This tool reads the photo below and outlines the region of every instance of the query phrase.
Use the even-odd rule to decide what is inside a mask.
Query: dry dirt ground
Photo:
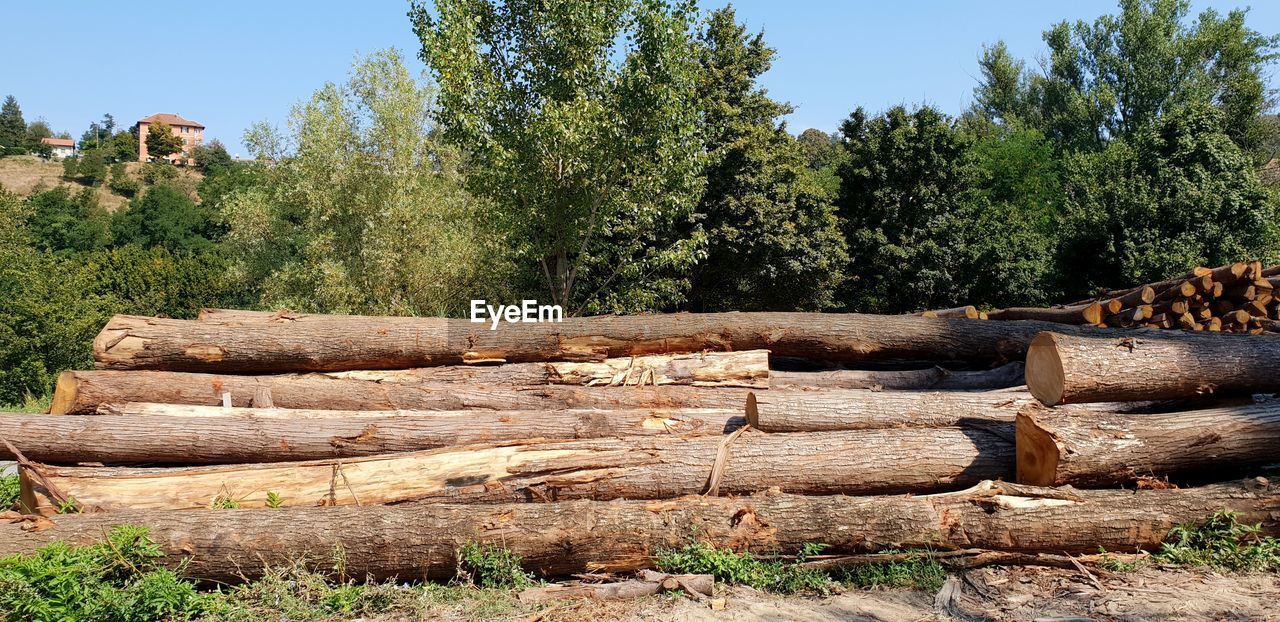
[[[1025,621],[1029,622],[1142,621],[1280,621],[1280,576],[1257,574],[1218,574],[1210,571],[1145,569],[1123,575],[1096,571],[1093,578],[1079,572],[1047,568],[1016,567],[979,569],[952,576],[938,594],[919,591],[852,591],[827,597],[785,597],[763,594],[745,587],[717,588],[716,599],[723,598],[724,609],[715,610],[709,603],[662,596],[626,602],[565,601],[541,610],[529,610],[502,616],[504,620],[599,622],[608,620],[689,622],[802,621],[806,622],[849,621],[917,622],[930,621]],[[426,611],[426,618],[378,617],[377,622],[416,619],[476,619],[464,611]]]

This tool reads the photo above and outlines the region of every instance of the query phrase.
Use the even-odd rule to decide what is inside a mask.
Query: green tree
[[[97,185],[106,180],[107,174],[106,161],[102,151],[98,149],[92,149],[81,153],[78,165],[77,173],[80,180],[89,185]]]
[[[48,145],[43,143],[41,139],[48,138],[52,138],[54,134],[47,122],[43,119],[38,119],[27,125],[25,138],[26,148],[33,153],[46,157],[49,157],[52,153],[52,148]]]
[[[116,124],[114,118],[111,114],[104,114],[101,121],[92,122],[88,129],[83,133],[80,142],[80,148],[85,150],[89,149],[106,148],[107,144],[114,136]]]
[[[135,195],[140,188],[140,183],[128,173],[125,162],[117,162],[110,167],[110,178],[108,185],[111,191],[126,197],[131,197]]]
[[[28,228],[32,237],[32,244],[40,250],[62,253],[96,250],[110,245],[111,214],[99,205],[91,190],[85,189],[74,195],[67,186],[59,186],[52,189],[37,193],[28,198],[30,209]]]
[[[149,187],[144,193],[130,202],[128,208],[116,212],[112,220],[111,229],[116,245],[131,245],[147,248],[158,246],[174,251],[205,251],[213,248],[213,241],[220,236],[219,223],[208,210],[196,204],[182,192],[168,185],[161,185]]]
[[[79,172],[79,156],[72,156],[63,159],[62,163],[63,167],[63,179],[70,181],[74,181],[78,178]]]
[[[775,51],[765,45],[761,34],[750,35],[737,21],[732,7],[711,12],[698,39],[698,58],[701,69],[697,93],[704,111],[702,129],[707,158],[705,191],[696,211],[708,241],[706,255],[693,271],[693,285],[688,298],[696,310],[775,310],[820,309],[834,305],[833,294],[849,259],[830,197],[817,183],[804,147],[788,134],[779,119],[793,110],[789,105],[772,100],[756,82],[769,67]]]
[[[851,256],[850,281],[840,297],[845,306],[856,311],[891,313],[952,305],[964,296],[957,259],[964,251],[967,234],[962,225],[963,195],[967,187],[964,166],[968,142],[946,116],[927,106],[910,112],[898,105],[879,117],[869,117],[860,107],[842,124],[841,131],[848,159],[840,166],[841,191],[839,205]]]
[[[236,163],[228,168],[214,168],[199,188],[204,204],[219,211],[231,225],[225,243],[236,259],[235,272],[244,276],[241,287],[263,305],[314,311],[409,315],[464,313],[471,298],[501,299],[510,277],[497,246],[504,241],[482,230],[486,206],[465,191],[456,150],[442,143],[431,122],[431,91],[406,69],[399,54],[392,49],[358,60],[346,85],[327,84],[293,110],[290,119],[292,152],[284,151],[285,138],[263,123],[252,128],[244,138],[255,156],[273,161],[271,165]]]
[[[25,137],[27,126],[18,103],[12,95],[8,95],[0,107],[0,154],[10,155],[24,153]]]
[[[128,131],[120,131],[113,135],[104,147],[106,152],[110,158],[117,162],[129,162],[138,160],[138,140],[136,136]]]
[[[696,12],[694,2],[684,0],[673,6],[659,0],[565,0],[544,5],[496,0],[441,0],[432,5],[416,0],[409,13],[422,44],[421,57],[435,73],[440,90],[438,115],[447,138],[466,149],[475,172],[468,177],[475,192],[491,200],[493,215],[522,264],[539,274],[552,300],[570,313],[656,309],[681,302],[688,287],[687,271],[704,252],[705,243],[697,231],[688,227],[700,192],[701,148],[697,135],[698,105],[693,96],[698,73],[691,38]]]
[[[183,140],[172,132],[172,127],[165,123],[157,121],[157,122],[149,124],[145,141],[149,157],[156,159],[163,160],[168,156],[183,151]]]
[[[214,171],[231,166],[233,160],[220,140],[215,139],[208,145],[198,145],[194,147],[192,156],[195,162],[195,167],[203,173],[208,174]]]
[[[1073,155],[1065,161],[1066,208],[1061,262],[1068,295],[1086,294],[1099,288],[1143,283],[1181,273],[1196,265],[1219,265],[1244,258],[1260,258],[1270,263],[1277,262],[1279,217],[1276,197],[1260,185],[1249,157],[1234,143],[1223,124],[1227,114],[1203,103],[1177,107],[1165,114],[1159,123],[1126,139],[1115,140],[1102,151]]]
[[[976,107],[991,119],[1022,119],[1069,149],[1102,149],[1110,139],[1128,137],[1158,122],[1163,114],[1182,105],[1207,104],[1221,112],[1223,131],[1242,148],[1253,149],[1260,139],[1259,115],[1271,107],[1273,92],[1266,87],[1266,66],[1275,60],[1280,38],[1263,36],[1245,25],[1246,11],[1234,10],[1224,16],[1211,9],[1201,13],[1193,23],[1186,23],[1190,5],[1189,0],[1121,0],[1119,15],[1102,15],[1091,24],[1059,22],[1043,34],[1050,51],[1044,74],[1025,72],[1022,63],[1011,58],[1002,42],[984,52],[981,64],[983,79],[975,94]]]

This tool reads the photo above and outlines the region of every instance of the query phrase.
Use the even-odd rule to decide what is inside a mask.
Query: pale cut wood
[[[1026,378],[1031,393],[1046,405],[1087,402],[1178,399],[1213,394],[1259,393],[1280,391],[1280,374],[1275,373],[1275,362],[1280,359],[1280,340],[1270,336],[1238,336],[1204,333],[1136,332],[1123,337],[1091,337],[1046,333],[1035,338],[1027,359]]]
[[[158,560],[194,579],[229,582],[255,578],[267,568],[286,566],[302,560],[318,572],[333,573],[333,551],[342,551],[346,575],[379,580],[449,579],[457,572],[456,551],[467,542],[492,543],[518,555],[527,569],[548,577],[584,572],[623,572],[649,567],[656,552],[686,545],[692,534],[710,546],[792,555],[811,542],[827,543],[829,554],[868,553],[890,548],[943,550],[975,548],[1016,552],[1068,554],[1158,549],[1171,528],[1181,524],[1201,524],[1223,509],[1236,512],[1241,523],[1261,523],[1261,535],[1280,535],[1275,509],[1280,493],[1260,481],[1245,481],[1174,490],[1059,490],[986,481],[968,490],[948,494],[856,497],[767,494],[745,497],[691,497],[662,501],[572,501],[542,504],[465,505],[430,503],[375,507],[328,507],[202,511],[147,511],[62,515],[0,526],[0,556],[33,552],[49,542],[94,543],[116,525],[141,525],[167,556]]]
[[[902,370],[841,370],[806,372],[792,372],[770,371],[770,388],[775,389],[823,388],[906,390],[982,390],[1012,387],[1024,384],[1023,362],[1012,362],[992,369],[971,371],[956,371],[937,366],[926,369]]]
[[[866,494],[940,491],[970,485],[985,478],[1012,478],[1014,463],[1012,435],[1008,430],[934,429],[860,430],[797,434],[770,434],[748,431],[735,437],[699,436],[691,437],[663,436],[564,441],[533,441],[494,445],[469,445],[418,452],[323,461],[172,468],[43,467],[42,473],[48,485],[86,507],[113,511],[121,509],[207,509],[216,498],[233,499],[244,507],[263,507],[270,491],[279,494],[285,505],[366,505],[421,500],[487,502],[631,498],[667,498],[717,489],[724,494],[745,494],[776,487],[788,492],[811,494]],[[22,501],[30,510],[47,511],[54,506],[44,485],[35,482],[22,471]],[[726,452],[718,481],[710,477],[720,452]]]
[[[1104,318],[1104,309],[1101,304],[1095,302],[1082,305],[1059,308],[1010,308],[989,312],[988,317],[992,320],[1026,320],[1073,325],[1087,324],[1092,325],[1101,323]]]
[[[252,323],[177,320],[120,315],[113,317],[94,341],[95,362],[100,369],[164,369],[173,371],[240,372],[335,371],[362,369],[397,369],[478,362],[536,362],[552,360],[598,360],[602,358],[663,353],[766,349],[775,355],[834,361],[916,360],[921,361],[963,360],[982,362],[1020,359],[1034,334],[1056,325],[1042,322],[986,323],[908,316],[794,313],[682,313],[669,315],[567,318],[561,323],[499,325],[495,331],[462,319],[300,315],[287,320]],[[1076,328],[1080,333],[1106,333],[1106,329]]]
[[[429,367],[400,370],[365,370],[327,373],[333,377],[410,384],[429,384],[461,383],[500,386],[533,386],[549,384],[592,386],[652,386],[675,385],[740,387],[764,389],[768,387],[769,363],[767,349],[738,352],[707,352],[676,354],[661,354],[607,359],[603,361],[573,362],[519,363],[488,366],[473,365]]]
[[[919,316],[930,318],[954,318],[979,319],[980,313],[972,304],[960,307],[935,310],[928,310],[920,313]]]
[[[1233,472],[1280,462],[1280,401],[1249,405],[1155,414],[1120,414],[1065,408],[1028,407],[1017,415],[1017,481],[1031,485],[1093,487],[1129,484],[1144,476],[1164,477],[1186,475],[1207,476],[1216,472]]]
[[[233,406],[247,407],[262,388],[270,389],[275,407],[298,409],[384,410],[512,410],[592,408],[607,409],[654,408],[742,408],[748,390],[736,388],[710,388],[672,385],[656,387],[497,386],[463,383],[416,384],[332,377],[322,374],[246,376],[153,371],[64,371],[58,379],[51,407],[52,414],[92,414],[102,405],[135,402],[154,402],[201,405],[221,405],[224,392]]]
[[[670,434],[720,434],[737,429],[745,422],[744,409],[667,409],[498,411],[350,411],[237,408],[160,404],[132,404],[103,410],[121,416],[54,417],[22,413],[0,413],[0,434],[32,461],[62,464],[97,462],[105,464],[223,464],[279,462],[363,456],[414,451],[456,445],[543,438],[568,439]],[[0,446],[0,459],[14,460],[10,452]]]

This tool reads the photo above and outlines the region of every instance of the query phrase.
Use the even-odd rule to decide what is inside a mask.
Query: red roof
[[[75,143],[73,139],[49,138],[42,138],[41,143],[43,144],[60,147],[74,147]]]
[[[162,122],[171,126],[179,126],[194,127],[203,129],[206,127],[197,122],[185,119],[176,114],[164,113],[156,113],[140,120],[139,123],[151,123]]]

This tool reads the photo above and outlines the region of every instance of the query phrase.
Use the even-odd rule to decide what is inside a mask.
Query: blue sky
[[[9,0],[5,13],[9,25],[0,39],[0,96],[14,94],[28,120],[44,117],[56,131],[69,131],[77,140],[88,124],[110,111],[124,127],[153,112],[174,112],[208,125],[206,140],[217,138],[242,155],[241,133],[259,119],[282,125],[291,106],[328,81],[342,81],[355,55],[397,46],[421,70],[404,0],[335,1],[107,2],[84,0]],[[788,122],[793,133],[813,126],[830,132],[858,104],[877,111],[898,103],[926,102],[955,114],[970,104],[981,46],[1003,38],[1017,56],[1032,59],[1046,52],[1040,33],[1059,19],[1089,19],[1115,11],[1115,2],[1088,0],[1063,3],[992,0],[983,2],[754,0],[734,2],[740,17],[752,30],[764,30],[767,43],[778,49],[778,60],[762,82],[774,96],[798,106]],[[1280,2],[1254,2],[1248,22],[1264,34],[1280,33]],[[1196,0],[1192,13],[1211,7],[1223,12],[1246,3]],[[722,5],[703,0],[704,9]],[[1279,84],[1273,67],[1271,84]]]

